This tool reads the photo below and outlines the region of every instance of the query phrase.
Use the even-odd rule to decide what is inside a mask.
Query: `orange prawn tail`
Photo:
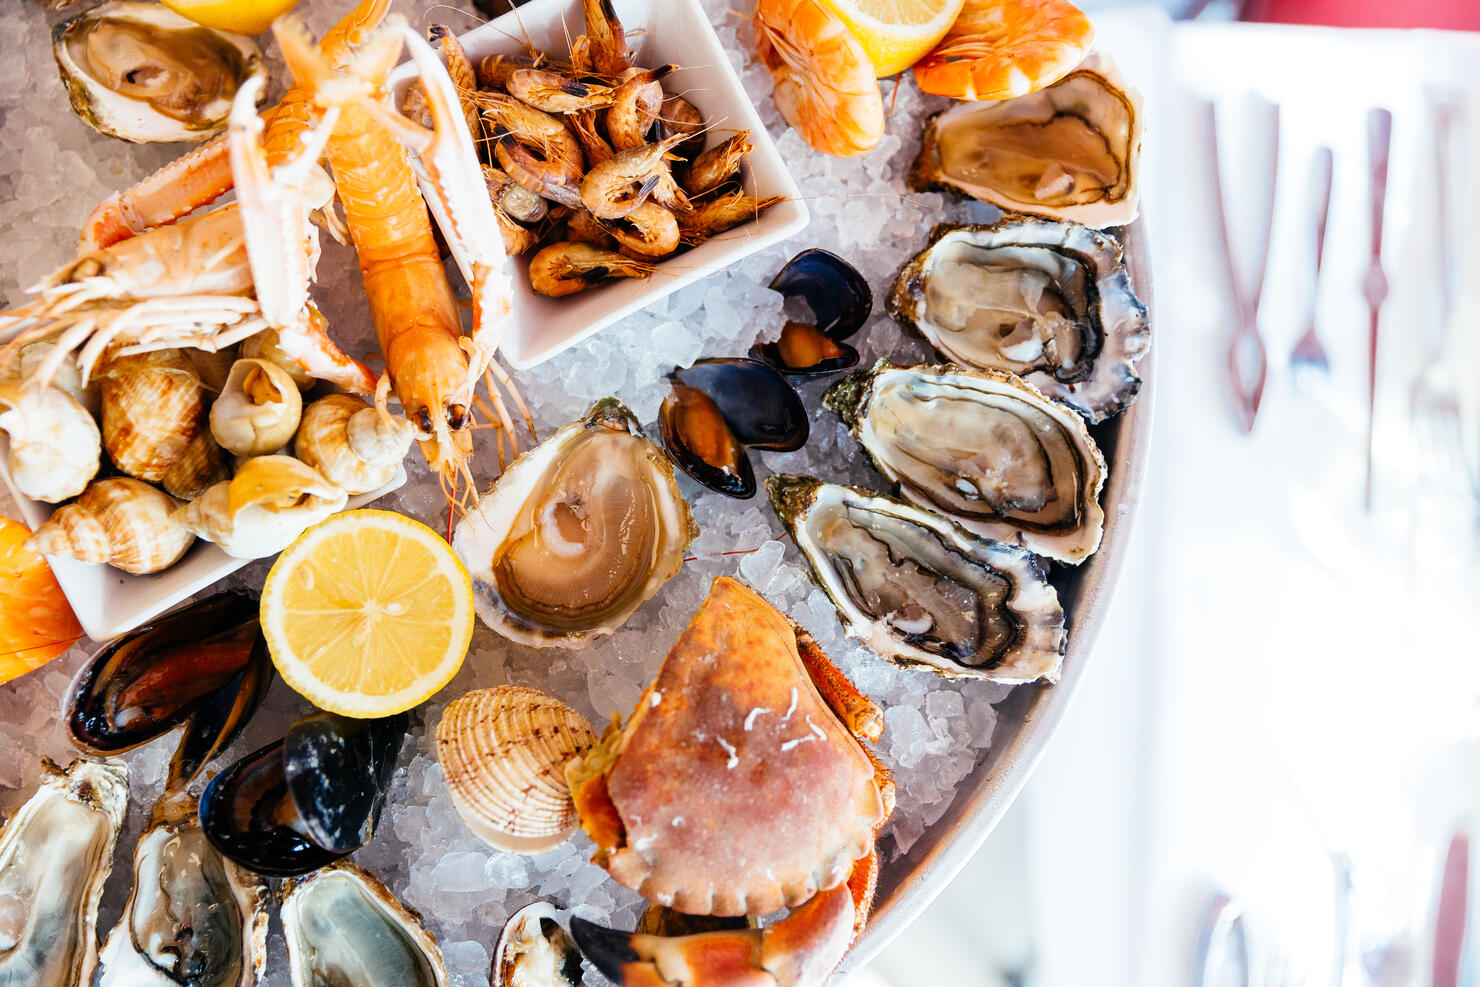
[[[461,316],[433,237],[430,219],[402,144],[365,106],[380,97],[384,79],[401,55],[401,18],[391,18],[340,71],[315,50],[300,22],[281,17],[273,29],[295,82],[320,106],[339,106],[340,119],[325,149],[351,236],[355,245],[386,372],[408,420],[415,426],[426,458],[454,488],[468,472],[467,462],[471,449],[471,409],[448,400],[467,375],[468,363],[462,344]]]

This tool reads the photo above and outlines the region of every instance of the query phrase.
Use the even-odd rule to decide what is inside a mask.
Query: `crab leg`
[[[882,711],[869,697],[860,691],[832,664],[810,633],[798,627],[795,632],[799,656],[809,676],[823,698],[844,725],[855,737],[875,743],[882,734],[884,723]]]

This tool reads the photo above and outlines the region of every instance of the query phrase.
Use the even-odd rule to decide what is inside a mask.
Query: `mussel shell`
[[[300,719],[290,727],[284,739],[283,762],[287,789],[313,841],[328,851],[348,853],[367,843],[376,828],[410,719],[403,713],[375,720],[355,719],[330,713],[320,713]]]
[[[347,854],[327,850],[312,841],[291,800],[283,767],[284,741],[279,740],[242,758],[208,783],[200,802],[201,825],[212,845],[228,858],[257,873],[273,876],[290,876],[309,873]]]
[[[210,760],[233,741],[262,700],[272,676],[272,666],[257,619],[258,600],[241,592],[220,593],[174,612],[105,647],[86,665],[73,687],[67,703],[67,725],[75,746],[91,754],[110,755],[130,750],[187,723],[186,730],[171,765],[171,788],[183,788]],[[150,708],[134,707],[121,724],[119,704],[129,689],[151,675],[182,690],[176,698],[156,694]],[[202,675],[240,658],[241,668],[215,688],[205,692],[190,688]]]
[[[712,413],[718,414],[721,420],[717,426],[723,430],[733,462],[732,469],[711,462],[696,451],[693,442],[680,422],[680,415],[683,399],[679,389],[687,385],[675,384],[673,392],[662,404],[659,414],[659,430],[669,459],[702,485],[725,495],[739,499],[747,499],[755,495],[757,488],[754,471],[744,447],[735,437],[717,410]]]
[[[846,342],[834,340],[835,344],[843,351],[844,355],[836,358],[825,359],[807,367],[793,367],[786,362],[776,341],[756,342],[748,352],[751,357],[762,361],[776,368],[789,378],[802,379],[825,376],[856,366],[859,362],[860,355],[856,348]]]
[[[777,451],[792,451],[804,445],[809,435],[809,422],[805,406],[794,388],[779,371],[758,360],[743,357],[702,359],[687,368],[675,368],[668,378],[704,392],[714,402],[733,436],[744,446]]]
[[[867,281],[854,267],[835,254],[819,248],[811,248],[794,256],[771,281],[768,287],[786,297],[799,297],[805,300],[815,316],[817,328],[836,341],[848,338],[864,325],[872,311],[872,293]]]

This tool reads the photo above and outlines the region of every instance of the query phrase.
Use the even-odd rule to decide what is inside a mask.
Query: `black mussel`
[[[220,593],[174,612],[104,647],[82,670],[67,700],[67,725],[75,746],[89,753],[106,756],[127,751],[184,725],[184,734],[171,763],[168,790],[182,790],[209,761],[232,743],[262,700],[272,677],[272,665],[258,622],[258,600],[244,593]]]
[[[777,370],[750,357],[703,359],[686,368],[676,368],[669,376],[670,380],[700,390],[712,400],[733,436],[744,446],[777,451],[791,451],[801,447],[809,436],[809,422],[806,409],[796,390]]]
[[[820,376],[840,371],[856,365],[860,358],[858,351],[848,343],[833,339],[810,324],[789,320],[783,327],[779,340],[765,342],[757,341],[750,350],[750,355],[765,362],[791,377],[809,377]]]
[[[297,721],[285,738],[245,756],[211,781],[200,799],[200,820],[206,836],[221,853],[252,871],[269,876],[293,876],[313,871],[365,845],[374,833],[408,721],[404,714],[371,721],[322,713]]]
[[[872,310],[872,293],[867,282],[859,272],[840,257],[826,250],[814,248],[799,253],[774,277],[769,287],[786,297],[803,299],[812,311],[815,325],[791,320],[784,326],[780,340],[775,342],[757,342],[750,350],[751,355],[794,377],[817,376],[838,371],[857,364],[860,356],[854,347],[843,342],[865,324]]]
[[[673,381],[671,395],[663,401],[659,414],[660,433],[670,460],[706,487],[739,499],[753,497],[757,489],[753,469],[743,446],[734,437],[714,402],[701,390]]]

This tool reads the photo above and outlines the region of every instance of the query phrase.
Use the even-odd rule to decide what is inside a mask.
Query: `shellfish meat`
[[[900,664],[925,666],[946,677],[973,677],[1008,683],[1057,680],[1065,650],[1064,611],[1040,564],[1026,550],[975,536],[943,517],[923,508],[856,488],[796,476],[776,475],[766,481],[772,504],[811,566],[813,577],[833,601],[848,634],[862,641],[880,656]]]
[[[213,542],[229,555],[244,559],[262,558],[282,551],[311,525],[344,508],[348,495],[306,464],[286,455],[258,456],[245,461],[231,480],[218,483],[173,515],[180,524],[204,540]]]
[[[822,403],[840,415],[881,473],[898,487],[905,498],[953,519],[969,530],[1070,564],[1082,562],[1098,548],[1105,518],[1098,500],[1106,475],[1105,461],[1081,417],[1014,375],[994,370],[970,370],[953,366],[894,367],[881,360],[872,370],[842,379],[827,390]]]
[[[1148,312],[1133,291],[1119,245],[1111,236],[1079,225],[1012,216],[992,225],[940,226],[933,232],[930,245],[903,267],[888,297],[888,310],[950,361],[973,368],[1003,370],[1019,375],[1051,397],[1073,407],[1092,422],[1101,421],[1133,404],[1142,383],[1135,366],[1150,347]]]
[[[415,912],[403,905],[373,874],[341,861],[287,886],[281,911],[294,987],[313,987],[324,984],[393,984],[397,987],[446,987],[448,978],[440,948]]]
[[[53,52],[75,113],[99,132],[133,142],[202,141],[225,127],[235,93],[250,78],[267,79],[261,52],[249,38],[205,28],[156,3],[115,0],[93,8],[57,25],[53,32]]]
[[[1055,84],[1027,95],[1002,100],[961,102],[930,118],[926,126],[921,153],[910,174],[910,185],[918,191],[948,188],[991,203],[1006,211],[1070,221],[1097,228],[1129,224],[1138,213],[1142,115],[1141,96],[1124,82],[1109,55],[1097,51]]]
[[[456,528],[451,545],[471,572],[478,615],[490,628],[516,642],[532,646],[580,647],[614,631],[681,568],[685,550],[698,531],[664,454],[646,438],[632,413],[614,398],[596,403],[583,419],[563,427],[513,463]]]
[[[584,982],[580,952],[559,921],[559,911],[546,902],[536,901],[514,913],[505,925],[495,947],[490,974],[490,987],[582,987]]]
[[[476,835],[500,850],[537,854],[562,842],[575,831],[578,821],[564,772],[565,764],[594,745],[597,736],[586,718],[558,700],[531,689],[512,686],[470,692],[448,705],[436,729],[437,754],[454,808]]]
[[[0,829],[0,979],[0,983],[44,987],[74,987],[91,983],[97,964],[96,924],[98,907],[129,797],[126,766],[119,762],[76,760],[65,771],[43,758],[43,778],[37,792]]]
[[[259,878],[219,854],[203,835],[193,798],[178,795],[160,802],[139,840],[134,857],[134,886],[118,924],[110,932],[102,949],[100,987],[171,987],[185,983],[207,987],[253,987],[261,976],[266,957],[267,889]]]
[[[92,481],[78,499],[57,509],[26,541],[26,548],[43,554],[73,558],[84,562],[109,564],[130,574],[156,573],[178,561],[194,540],[194,535],[172,518],[179,504],[167,494],[143,482],[127,477],[112,477]]]

